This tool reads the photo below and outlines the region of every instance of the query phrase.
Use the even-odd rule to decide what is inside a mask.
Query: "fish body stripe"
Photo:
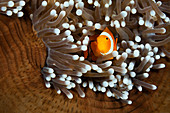
[[[103,32],[99,35],[103,35],[106,36],[110,39],[111,43],[111,45],[110,50],[106,53],[99,52],[103,55],[106,55],[112,52],[113,52],[114,46],[113,40],[110,34],[106,32]]]

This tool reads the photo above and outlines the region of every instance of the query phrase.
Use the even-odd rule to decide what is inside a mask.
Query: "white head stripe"
[[[106,55],[112,52],[113,52],[113,40],[109,33],[105,32],[103,32],[99,35],[103,35],[106,36],[110,39],[111,43],[111,45],[110,50],[106,53],[104,53],[106,54],[99,52],[103,55],[107,54]]]

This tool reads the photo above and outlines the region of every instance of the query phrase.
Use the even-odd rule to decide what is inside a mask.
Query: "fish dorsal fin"
[[[105,32],[109,33],[109,34],[113,39],[114,41],[114,37],[112,33],[108,28],[109,27],[106,27],[103,32]]]

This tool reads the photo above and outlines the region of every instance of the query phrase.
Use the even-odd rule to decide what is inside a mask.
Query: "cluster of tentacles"
[[[160,1],[156,2],[155,0],[49,0],[40,2],[40,1],[35,0],[31,2],[32,13],[30,16],[33,25],[33,29],[38,37],[42,39],[47,48],[48,52],[46,61],[46,65],[42,70],[42,74],[47,88],[54,87],[59,95],[62,91],[70,100],[73,96],[69,89],[75,88],[80,97],[85,97],[85,94],[80,87],[88,87],[95,92],[103,92],[109,97],[114,97],[128,104],[132,104],[132,100],[128,100],[129,91],[136,87],[141,92],[143,87],[153,90],[158,89],[155,85],[147,83],[141,80],[149,77],[149,73],[151,69],[160,69],[165,67],[165,64],[154,64],[156,59],[157,61],[161,57],[170,57],[170,53],[165,49],[164,45],[170,42],[170,38],[168,30],[170,21],[168,15],[170,7]],[[84,58],[83,51],[86,51],[89,45],[89,37],[102,32],[107,26],[113,33],[118,35],[118,50],[106,55],[98,57],[95,62]],[[12,7],[9,3],[5,2],[8,7]],[[1,7],[1,10],[6,9]]]
[[[19,17],[23,17],[24,14],[22,10],[26,3],[27,2],[30,0],[0,0],[0,14],[6,14],[8,16],[17,15]]]

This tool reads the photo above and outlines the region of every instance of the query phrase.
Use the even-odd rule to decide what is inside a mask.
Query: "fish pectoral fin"
[[[116,38],[116,43],[117,45],[118,38]]]
[[[88,56],[88,50],[87,50],[83,52],[84,54],[84,55],[85,60]]]
[[[95,56],[97,57],[101,55],[99,50],[97,46],[97,42],[91,42],[91,48]]]
[[[97,58],[93,53],[91,59],[92,57],[92,61],[96,61],[97,59]]]
[[[118,50],[117,49],[117,43],[118,39],[117,37],[114,45],[114,51]]]

